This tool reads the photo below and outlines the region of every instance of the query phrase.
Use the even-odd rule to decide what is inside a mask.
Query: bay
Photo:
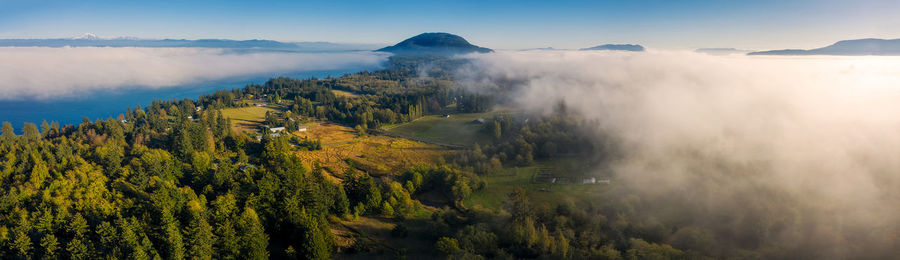
[[[39,125],[44,121],[50,122],[55,121],[62,125],[73,124],[79,124],[85,117],[93,121],[99,119],[115,118],[120,114],[124,114],[127,108],[133,108],[139,105],[143,107],[150,104],[154,100],[178,100],[187,98],[195,99],[202,95],[212,93],[218,90],[228,90],[238,88],[242,88],[248,84],[263,83],[270,78],[284,76],[295,78],[317,78],[336,77],[365,70],[378,69],[369,67],[354,67],[331,70],[308,71],[239,78],[235,78],[177,86],[158,88],[126,87],[109,90],[97,90],[75,96],[45,99],[0,100],[0,121],[10,122],[16,130],[17,134],[21,134],[24,123],[29,122]]]

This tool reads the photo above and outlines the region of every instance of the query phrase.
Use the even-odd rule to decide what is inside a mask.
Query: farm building
[[[583,184],[598,184],[596,183],[605,184],[609,184],[610,182],[611,181],[607,179],[603,180],[598,180],[594,177],[589,177],[591,178],[584,178],[583,180]]]
[[[303,132],[307,131],[308,129],[306,125],[301,125],[299,126],[298,127],[298,131]]]
[[[276,132],[269,135],[272,137],[280,137],[281,135],[280,133]],[[261,141],[263,139],[263,135],[256,135],[255,137],[257,141]]]
[[[280,132],[285,130],[285,127],[272,127],[274,128],[269,128],[270,131],[274,133]]]

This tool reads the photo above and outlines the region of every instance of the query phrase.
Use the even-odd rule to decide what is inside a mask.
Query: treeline
[[[501,114],[484,121],[482,128],[483,134],[493,137],[492,142],[485,144],[475,144],[472,150],[450,156],[450,161],[480,174],[486,174],[495,172],[504,166],[528,166],[540,159],[551,159],[563,157],[589,157],[593,160],[606,158],[606,141],[585,130],[589,124],[577,116],[562,114],[557,114],[546,116],[518,114]]]
[[[634,211],[629,209],[642,206],[636,197],[627,197],[614,201],[589,202],[585,205],[577,205],[571,201],[561,201],[557,203],[533,203],[524,190],[517,188],[504,200],[503,211],[497,212],[481,209],[436,211],[433,215],[430,230],[434,230],[435,250],[455,259],[476,259],[487,258],[510,259],[704,259],[703,255],[693,251],[683,251],[666,244],[666,235],[669,231],[658,221],[648,221],[635,215]]]

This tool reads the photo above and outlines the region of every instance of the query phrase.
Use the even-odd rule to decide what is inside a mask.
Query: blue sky
[[[637,43],[652,48],[734,47],[748,49],[791,48],[809,48],[823,46],[838,40],[871,37],[900,39],[900,0],[822,1],[697,1],[693,0],[677,1],[652,0],[638,1],[324,1],[110,1],[0,0],[0,38],[39,38],[70,37],[90,32],[103,37],[132,36],[150,38],[187,38],[268,39],[284,41],[326,41],[352,43],[376,43],[391,44],[422,32],[441,31],[459,34],[475,44],[498,49],[533,48],[537,47],[580,48],[606,43]]]

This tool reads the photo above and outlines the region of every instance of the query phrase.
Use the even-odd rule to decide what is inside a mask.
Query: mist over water
[[[111,90],[123,88],[159,88],[237,78],[314,71],[336,70],[351,67],[378,67],[387,59],[385,54],[370,52],[302,53],[253,51],[239,52],[220,49],[196,48],[144,48],[78,47],[74,48],[16,47],[0,47],[0,100],[10,100],[26,98],[47,99],[84,95],[93,90]]]
[[[349,73],[380,68],[386,59],[386,54],[366,52],[297,53],[291,52],[272,52],[252,50],[238,52],[221,49],[187,48],[128,48],[94,47],[60,48],[28,47],[0,47],[0,121],[8,121],[20,132],[24,122],[40,124],[43,120],[71,124],[81,123],[83,117],[93,120],[114,117],[125,112],[126,108],[149,104],[152,100],[193,99],[216,90],[240,88],[252,83],[262,83],[271,77],[285,76],[299,78],[338,76]]]
[[[597,136],[615,144],[615,158],[608,161],[618,185],[639,196],[648,209],[643,214],[676,227],[700,228],[711,235],[713,241],[685,243],[670,241],[679,247],[701,249],[724,257],[746,254],[731,248],[754,250],[769,258],[881,258],[895,256],[900,244],[900,118],[900,57],[808,57],[716,56],[687,52],[654,51],[639,53],[593,51],[528,51],[470,55],[472,66],[459,72],[473,91],[508,91],[512,104],[535,113],[551,113],[562,100],[568,109],[596,121]],[[676,235],[686,230],[672,230]]]

